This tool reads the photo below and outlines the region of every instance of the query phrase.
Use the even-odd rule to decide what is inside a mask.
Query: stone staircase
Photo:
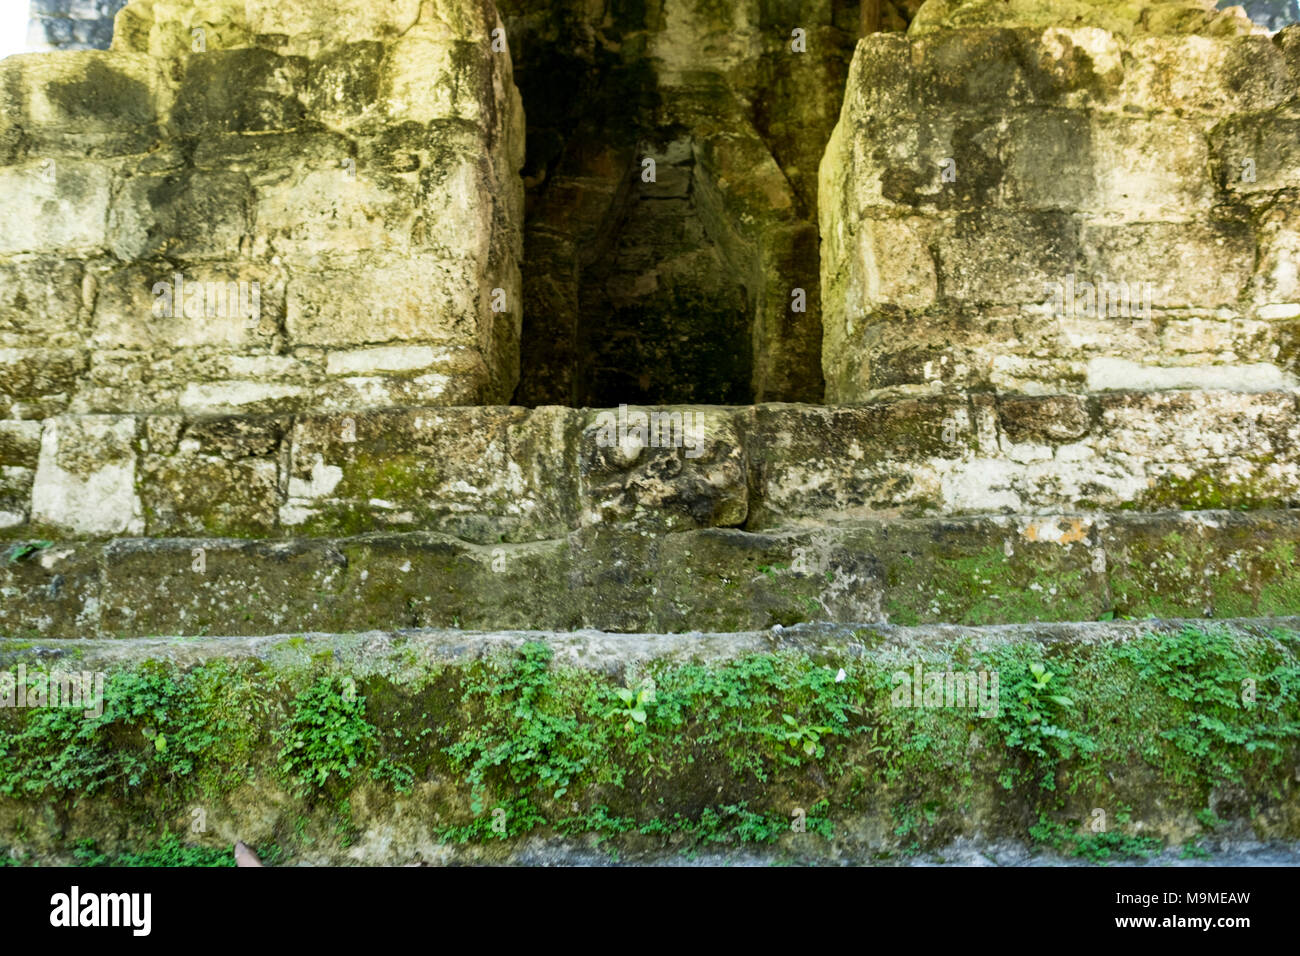
[[[1227,617],[1290,613],[1296,594],[1296,399],[1293,393],[1143,392],[1077,396],[906,399],[871,405],[593,410],[466,407],[379,410],[297,416],[63,416],[13,429],[14,466],[32,477],[0,578],[9,632],[28,638],[122,637],[424,626],[678,631],[743,629],[817,621],[987,624],[1100,619],[1107,616]]]
[[[704,236],[761,278],[751,301],[756,395],[801,395],[825,373],[826,404],[557,406],[508,405],[550,301],[564,336],[582,319],[576,291],[522,276],[524,124],[502,20],[489,0],[318,5],[131,1],[118,17],[114,50],[14,57],[0,64],[0,463],[0,668],[108,674],[103,713],[79,723],[66,710],[0,709],[0,844],[15,860],[70,861],[84,839],[108,853],[138,852],[170,834],[207,852],[243,839],[278,863],[556,862],[714,852],[822,863],[900,862],[960,841],[1005,842],[1088,860],[1221,851],[1232,842],[1300,839],[1300,570],[1300,405],[1292,327],[1299,318],[1300,27],[1270,37],[1196,2],[1152,3],[1136,21],[1096,0],[1072,23],[1041,22],[1037,5],[929,0],[908,30],[862,38],[816,189],[780,147],[787,125],[766,146],[746,109],[798,100],[780,83],[768,103],[728,43],[707,84],[674,47],[706,15],[673,0],[646,30],[677,123],[721,75],[729,105],[691,121],[690,206],[729,224]],[[820,368],[806,366],[809,314],[778,315],[807,260],[771,251],[813,227],[796,214],[792,191],[815,192],[821,215]],[[899,704],[898,674],[997,674],[1002,704],[980,715],[953,698]],[[601,225],[568,175],[537,202],[529,233],[579,245]],[[1110,276],[1152,286],[1142,316],[1073,309]],[[522,371],[530,395],[589,374],[566,349],[534,347],[543,365]],[[718,16],[760,37],[775,13],[754,3]],[[832,39],[844,19],[807,2],[799,22]],[[1053,310],[1049,289],[1069,282],[1069,315]],[[783,206],[766,219],[755,192]]]

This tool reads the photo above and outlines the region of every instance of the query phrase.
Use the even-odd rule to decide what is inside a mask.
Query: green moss
[[[301,533],[311,535],[358,535],[374,530],[374,516],[369,503],[371,499],[381,499],[402,506],[418,507],[425,491],[439,482],[439,465],[429,458],[380,446],[371,447],[343,446],[352,450],[347,460],[342,463],[343,476],[328,502],[322,506],[320,512],[302,524]]]
[[[1254,510],[1286,508],[1288,501],[1282,489],[1261,478],[1240,479],[1207,470],[1184,478],[1174,474],[1165,474],[1142,496],[1121,506],[1125,510],[1148,511],[1173,510]],[[1262,472],[1270,462],[1266,459],[1248,459]]]
[[[104,866],[125,867],[235,867],[233,846],[229,845],[219,848],[206,847],[184,844],[173,834],[168,833],[153,846],[136,853],[105,854],[98,851],[96,842],[92,839],[80,841],[74,848],[72,854],[78,865],[90,867]]]
[[[904,555],[886,571],[890,587],[885,609],[891,622],[904,625],[935,622],[981,625],[997,623],[1094,619],[1103,608],[1088,567],[1071,562],[1068,550],[1055,545],[1045,545],[1026,556],[1008,557],[1000,547],[990,546],[972,554],[932,558],[922,562]]]
[[[406,814],[417,805],[443,841],[497,846],[529,834],[584,836],[620,852],[760,843],[790,846],[841,834],[888,812],[893,834],[883,852],[916,852],[973,831],[1012,835],[1097,861],[1156,850],[1151,838],[1125,825],[1131,819],[1184,820],[1192,833],[1205,824],[1213,792],[1238,795],[1217,812],[1238,821],[1292,796],[1288,773],[1300,752],[1300,637],[1187,628],[1122,642],[967,644],[904,648],[872,638],[865,656],[824,661],[800,652],[763,653],[706,663],[655,659],[618,677],[555,664],[549,646],[537,643],[482,659],[351,676],[347,664],[326,653],[306,665],[269,672],[257,662],[212,662],[189,668],[148,664],[112,672],[102,718],[56,709],[0,710],[0,792],[12,806],[32,806],[28,826],[44,818],[44,807],[83,809],[59,837],[94,861],[105,855],[84,844],[102,811],[137,835],[113,853],[149,865],[201,865],[178,841],[154,844],[194,804],[217,808],[252,787],[278,793],[276,840],[287,861],[324,839],[345,844],[403,800]],[[928,670],[984,671],[999,675],[998,712],[987,719],[962,706],[900,706],[894,697],[896,674],[919,663]],[[1108,808],[1113,826],[1094,834],[1083,823],[1095,807]],[[628,689],[644,719],[629,718]],[[21,834],[6,834],[7,843],[22,848]]]
[[[1300,571],[1296,563],[1296,543],[1277,538],[1263,548],[1252,538],[1243,537],[1237,549],[1190,534],[1171,532],[1153,541],[1131,543],[1111,574],[1115,610],[1124,615],[1138,617],[1150,615],[1163,618],[1198,617],[1240,617],[1293,614],[1300,610]]]
[[[1277,615],[1293,614],[1300,610],[1300,565],[1297,561],[1297,548],[1293,542],[1276,541],[1263,551],[1256,563],[1257,575],[1256,593],[1249,612],[1239,611],[1234,599],[1239,592],[1233,592],[1223,595],[1216,603],[1216,614],[1222,618],[1240,614]]]

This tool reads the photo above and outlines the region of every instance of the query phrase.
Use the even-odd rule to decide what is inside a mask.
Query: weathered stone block
[[[1163,309],[1183,307],[1213,307],[1234,305],[1248,285],[1255,266],[1255,239],[1250,225],[1245,219],[1219,214],[1194,223],[1135,223],[1113,226],[1088,224],[1082,229],[1083,264],[1082,276],[1095,277],[1094,281],[1124,279],[1130,286],[1152,284],[1152,307]],[[1063,282],[1064,276],[1057,275],[1050,281]]]
[[[1266,35],[1222,39],[1203,36],[1170,36],[1135,38],[1128,47],[1129,63],[1121,96],[1125,105],[1147,111],[1193,112],[1218,114],[1272,109],[1284,103],[1292,92],[1283,56]]]
[[[579,472],[580,520],[583,525],[633,525],[665,531],[696,527],[723,527],[744,524],[748,510],[745,458],[738,433],[729,412],[706,408],[624,408],[599,412],[588,422],[581,435]]]
[[[1249,33],[1255,28],[1239,6],[1219,12],[1196,0],[1181,0],[1152,4],[1113,3],[1108,0],[934,0],[917,12],[910,29],[913,34],[926,34],[959,28],[965,30],[983,27],[1012,26],[1041,29],[1065,23],[1097,27],[1119,35],[1162,34],[1186,34],[1235,35]]]
[[[140,349],[221,346],[245,350],[267,343],[280,327],[284,313],[284,290],[277,276],[264,274],[255,263],[200,263],[177,272],[166,260],[137,260],[100,276],[90,340],[99,349]]]
[[[1212,151],[1219,187],[1233,194],[1248,194],[1293,188],[1300,179],[1300,118],[1277,116],[1242,115],[1228,117],[1215,126],[1211,134]]]
[[[161,139],[160,118],[170,102],[170,91],[157,62],[143,55],[86,51],[55,55],[29,54],[6,57],[0,65],[0,129],[20,128],[26,138],[26,158],[37,161],[90,155],[109,156],[146,152]]]
[[[294,257],[339,256],[371,249],[390,249],[395,255],[410,250],[412,229],[421,208],[416,190],[407,177],[389,175],[375,169],[340,163],[344,157],[312,157],[297,160],[289,169],[280,169],[275,182],[259,187],[254,208],[259,244],[265,243],[278,253]],[[460,202],[473,210],[477,198],[472,183],[461,183]],[[476,233],[457,222],[447,222],[445,228],[467,237]]]
[[[8,417],[42,417],[46,414],[53,414],[66,405],[76,388],[79,376],[86,370],[86,357],[83,351],[71,349],[0,349],[0,401],[7,409]]]
[[[99,634],[99,617],[101,586],[101,552],[99,546],[64,543],[38,548],[22,557],[15,547],[27,551],[19,542],[0,551],[7,558],[0,562],[0,611],[4,618],[3,629],[7,635],[17,637],[47,636],[77,639]]]
[[[253,132],[295,130],[304,122],[305,111],[298,97],[298,90],[306,82],[307,64],[304,58],[279,56],[267,50],[252,47],[243,49],[215,49],[183,59],[184,69],[170,119],[182,135],[197,135],[227,132]]]
[[[574,526],[572,510],[576,495],[569,458],[576,412],[560,409],[458,408],[340,414],[298,418],[292,431],[287,500],[280,510],[283,526],[313,532],[407,527],[446,531],[471,541],[526,540],[560,536]]]
[[[396,261],[365,254],[358,256],[325,258],[314,268],[296,268],[287,288],[287,330],[292,344],[342,347],[405,341],[437,342],[443,344],[476,344],[479,323],[484,315],[491,315],[491,291],[478,285],[471,271],[432,255],[412,255]]]
[[[310,542],[260,543],[201,538],[152,540],[117,540],[105,546],[100,625],[104,634],[175,633],[266,633],[281,630],[299,630],[311,611],[331,607],[347,570],[346,558],[333,546]]]
[[[385,46],[376,40],[361,40],[328,49],[309,61],[307,79],[299,95],[309,117],[332,125],[347,124],[377,110],[380,92],[380,70]]]
[[[32,499],[32,522],[72,536],[139,534],[144,530],[142,507],[136,488],[136,422],[134,418],[106,416],[54,417],[46,420]]]
[[[1300,318],[1300,209],[1293,205],[1279,205],[1259,213],[1257,234],[1259,243],[1252,289],[1259,317],[1269,319],[1287,319]]]
[[[1140,516],[1106,527],[1102,533],[1108,559],[1114,605],[1117,613],[1135,617],[1189,618],[1231,616],[1266,616],[1291,612],[1300,600],[1300,585],[1294,572],[1300,535],[1294,514],[1276,513],[1253,520],[1230,511],[1192,515],[1171,514]]]
[[[813,513],[861,514],[879,507],[925,509],[934,490],[925,486],[923,462],[969,455],[971,440],[969,409],[964,402],[942,400],[934,403],[908,401],[858,408],[820,408],[809,406],[755,406],[745,439],[747,455],[756,464],[748,528],[766,528]]]
[[[186,170],[152,175],[132,175],[121,187],[114,199],[108,222],[110,252],[126,261],[163,255],[184,260],[234,258],[239,254],[251,227],[251,200],[249,184],[244,176],[234,172]]]
[[[288,422],[276,419],[236,418],[205,419],[188,423],[176,417],[157,417],[146,421],[147,453],[141,456],[139,485],[149,535],[196,535],[253,536],[272,534],[278,522],[279,492],[279,449]]]
[[[102,163],[59,158],[0,168],[0,194],[7,198],[0,206],[0,255],[27,253],[94,253],[104,248],[107,242],[106,224],[113,175],[111,168]]]
[[[60,347],[80,344],[79,327],[86,309],[82,264],[77,261],[42,257],[0,262],[0,346],[25,347]]]
[[[939,280],[943,296],[953,302],[1002,304],[1041,302],[1049,285],[1061,281],[1074,268],[1079,246],[1079,225],[1073,217],[1059,212],[1032,212],[1016,213],[991,209],[985,213],[961,215],[937,238]]]
[[[1101,116],[1092,126],[1090,163],[1095,181],[1095,194],[1090,198],[1089,211],[1092,215],[1152,222],[1174,221],[1202,217],[1214,198],[1208,175],[1209,151],[1203,132],[1192,123],[1162,118],[1139,121]],[[1052,176],[1044,166],[1041,175]]]

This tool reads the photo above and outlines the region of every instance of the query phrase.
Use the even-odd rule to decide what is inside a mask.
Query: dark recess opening
[[[764,0],[733,22],[729,6],[664,0],[547,0],[498,0],[527,117],[521,373],[513,401],[518,405],[613,406],[621,404],[744,404],[756,401],[821,401],[823,397],[816,197],[818,161],[838,114],[850,58],[862,29],[903,30],[922,0]],[[658,41],[675,23],[677,31],[665,64]],[[791,29],[802,24],[806,50],[791,50]],[[655,161],[653,182],[642,177],[646,159]]]
[[[521,378],[513,401],[521,405],[739,404],[751,401],[753,293],[735,275],[700,216],[696,203],[692,143],[685,128],[656,125],[660,104],[657,79],[648,61],[590,40],[586,25],[558,4],[545,13],[509,17],[515,72],[527,115],[525,259]],[[653,181],[646,182],[644,160],[654,160]],[[628,18],[639,22],[644,10],[628,10]]]

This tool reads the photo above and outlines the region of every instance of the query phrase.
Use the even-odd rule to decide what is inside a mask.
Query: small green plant
[[[615,689],[614,694],[623,706],[615,706],[608,712],[607,717],[624,720],[624,728],[629,734],[645,728],[648,717],[648,708],[656,704],[656,693],[654,681],[650,678],[645,678],[634,688],[623,687]]]
[[[782,719],[789,729],[778,731],[779,744],[796,752],[802,751],[808,757],[820,758],[825,752],[821,742],[822,735],[832,733],[832,728],[825,725],[801,725],[797,719],[787,714],[782,714]]]
[[[549,668],[553,651],[541,642],[530,642],[522,646],[517,657],[503,669],[480,672],[466,680],[462,704],[478,711],[482,717],[445,751],[473,789],[470,808],[475,815],[482,813],[491,789],[514,790],[524,800],[534,790],[552,800],[565,795],[571,783],[601,757],[591,726],[580,720],[571,703],[566,701]]]
[[[1029,827],[1029,833],[1035,841],[1064,854],[1088,860],[1095,863],[1104,864],[1114,859],[1126,860],[1149,859],[1163,849],[1162,841],[1153,837],[1130,835],[1115,831],[1107,831],[1085,834],[1066,824],[1052,820],[1044,814],[1040,814],[1038,823]],[[1127,822],[1127,814],[1117,814],[1117,822]]]
[[[1070,698],[1060,695],[1041,695],[1053,678],[1053,674],[1045,668],[1043,664],[1035,662],[1029,665],[1029,670],[1034,682],[1030,686],[1030,690],[1046,699],[1066,708],[1073,708],[1073,702]]]
[[[83,839],[73,847],[72,854],[77,866],[90,867],[172,867],[189,868],[212,867],[234,867],[235,863],[232,845],[219,848],[193,846],[182,843],[175,834],[167,833],[154,845],[138,853],[123,852],[111,855],[99,851],[95,839]]]
[[[1213,831],[1225,825],[1228,822],[1220,818],[1212,809],[1206,808],[1199,811],[1196,815],[1197,819],[1205,828]]]
[[[1003,691],[995,720],[1005,745],[1024,754],[1030,761],[1028,768],[1005,766],[999,775],[1000,784],[1009,789],[1015,787],[1023,775],[1035,776],[1042,790],[1055,790],[1055,771],[1062,761],[1096,752],[1097,744],[1091,735],[1070,726],[1074,705],[1071,698],[1059,693],[1046,693],[1058,678],[1069,678],[1068,664],[1058,663],[1056,671],[1050,671],[1038,657],[1041,650],[1029,647],[1005,647],[994,653],[994,668],[1000,675]]]
[[[25,542],[14,545],[10,550],[8,556],[8,564],[17,564],[40,551],[50,547],[53,542],[46,540],[30,542]]]
[[[302,789],[322,789],[328,782],[349,778],[353,770],[366,760],[376,740],[376,730],[365,718],[365,698],[357,695],[351,683],[322,676],[293,700],[289,718],[281,734],[283,746],[278,755],[282,771]]]

